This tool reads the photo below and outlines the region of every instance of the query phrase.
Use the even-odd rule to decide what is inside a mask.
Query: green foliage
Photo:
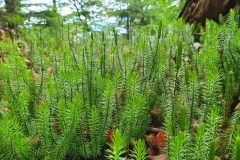
[[[143,140],[138,140],[135,145],[133,150],[131,154],[131,158],[132,157],[137,160],[144,160],[148,157],[145,156],[147,155],[145,143]]]
[[[169,147],[169,158],[175,160],[185,159],[183,158],[187,155],[185,155],[186,149],[184,146],[185,146],[186,137],[184,136],[186,136],[184,132],[181,132],[170,142]]]
[[[88,30],[89,32],[90,28],[89,24],[94,17],[94,16],[99,15],[101,15],[101,9],[93,10],[90,11],[89,8],[93,7],[102,8],[102,2],[99,0],[89,0],[81,1],[73,0],[69,0],[70,4],[74,9],[74,12],[68,15],[67,16],[68,19],[74,17],[72,16],[77,16],[79,20],[80,24],[83,28],[84,31]]]
[[[98,133],[101,133],[101,126],[102,128],[101,120],[99,116],[100,116],[98,109],[94,106],[93,105],[90,115],[89,125],[91,136],[91,144],[90,144],[92,149],[92,151],[91,149],[93,155],[100,155],[100,151],[102,146],[102,135]]]
[[[215,155],[221,157],[227,152],[231,158],[238,156],[239,119],[240,115],[238,107],[232,110],[231,123],[224,123],[230,130],[223,131],[223,122],[227,122],[230,117],[228,110],[229,104],[239,100],[239,39],[239,31],[231,11],[229,22],[219,25],[209,21],[206,24],[206,30],[201,38],[202,48],[201,53],[193,48],[193,39],[190,26],[184,24],[180,20],[165,28],[163,21],[158,25],[153,25],[148,28],[133,29],[128,41],[115,30],[101,33],[83,33],[79,36],[78,28],[74,28],[70,26],[58,28],[56,34],[52,35],[52,28],[37,29],[33,28],[29,34],[25,35],[29,45],[29,52],[24,58],[19,55],[17,43],[0,42],[1,54],[6,61],[0,63],[0,158],[5,159],[99,159],[105,156],[110,159],[124,159],[131,156],[136,159],[146,159],[146,153],[144,141],[137,141],[143,138],[149,125],[156,126],[164,126],[167,138],[166,148],[161,152],[165,152],[169,159],[212,159]],[[152,109],[160,110],[155,121],[151,121]],[[218,145],[223,135],[227,138],[222,151]],[[138,142],[132,152],[128,152],[128,145],[134,141]],[[31,67],[25,65],[27,59],[31,62]],[[106,152],[106,143],[110,144],[110,149]],[[112,131],[115,131],[113,140],[111,135]],[[223,45],[224,50],[220,50]]]
[[[143,134],[147,128],[148,124],[148,116],[146,115],[147,111],[146,106],[145,108],[146,103],[145,100],[142,95],[137,95],[139,96],[132,96],[132,99],[128,103],[125,110],[124,109],[123,114],[121,118],[122,120],[120,124],[121,131],[126,134],[128,138],[128,142],[130,142],[132,138],[139,138],[144,135]],[[138,128],[135,127],[137,126]]]
[[[215,152],[216,144],[215,140],[212,140],[210,143],[210,148],[209,146],[210,149],[208,154],[209,154],[208,160],[209,159],[210,160],[214,160],[215,158]]]
[[[1,148],[1,157],[3,157],[5,159],[26,159],[28,156],[29,158],[29,144],[28,139],[21,130],[21,128],[16,118],[10,118],[9,115],[7,115],[2,117],[0,130]]]
[[[24,21],[24,18],[21,12],[21,1],[19,0],[5,0],[5,10],[1,11],[1,19],[0,17],[1,25],[8,27],[12,29],[16,29],[18,25],[22,25]]]
[[[63,159],[69,149],[70,144],[74,141],[74,139],[75,133],[79,124],[80,115],[79,112],[79,106],[77,105],[81,105],[81,100],[79,96],[77,94],[76,96],[72,103],[67,106],[63,106],[65,105],[61,103],[59,104],[58,115],[58,120],[60,124],[61,130],[61,134],[57,141],[53,150],[52,151],[52,157],[55,159]]]
[[[199,126],[199,127],[195,136],[195,144],[196,144],[193,150],[195,155],[194,154],[194,159],[198,159],[204,156],[205,152],[205,149],[203,149],[207,146],[204,145],[205,141],[204,137],[205,133],[204,135],[206,128],[206,127],[204,123],[201,123]]]
[[[110,155],[106,158],[108,159],[113,160],[117,160],[126,159],[121,156],[126,152],[125,148],[127,145],[127,137],[125,135],[121,134],[122,133],[118,130],[117,129],[114,133],[113,138],[113,143],[111,144],[109,144],[110,148],[110,150],[108,150],[109,154]]]
[[[180,110],[181,122],[181,130],[183,131],[188,129],[187,118],[186,107],[184,106],[182,106]]]
[[[18,15],[13,15],[9,17],[8,18],[7,23],[10,25],[14,26],[21,25],[24,23],[24,18]]]
[[[196,113],[198,105],[198,102],[200,98],[199,93],[200,89],[199,85],[198,76],[196,72],[197,71],[195,71],[188,73],[192,76],[190,76],[188,81],[186,82],[190,84],[187,84],[187,91],[189,95],[188,105],[190,105],[190,110],[189,123],[190,128],[193,121],[194,118],[196,117],[197,113]]]
[[[233,159],[236,160],[240,158],[240,136],[238,135],[236,139],[235,145],[235,149]]]
[[[38,143],[41,143],[42,153],[44,155],[40,155],[43,156],[48,155],[48,148],[52,145],[53,141],[54,140],[52,136],[53,136],[53,132],[50,121],[49,116],[50,118],[50,109],[46,104],[42,104],[41,106],[40,104],[38,111],[38,116],[36,120],[36,125],[35,123],[36,128],[35,135],[36,133],[36,138],[40,138],[40,142]],[[41,135],[41,137],[38,137],[38,135]]]
[[[182,49],[182,45],[183,45],[181,41],[179,42],[178,43],[178,51],[176,57],[176,62],[177,66],[176,64],[177,73],[179,69],[180,69],[182,61],[182,51],[183,53]]]

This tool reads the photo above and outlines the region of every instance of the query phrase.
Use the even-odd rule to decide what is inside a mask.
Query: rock
[[[230,160],[230,158],[229,154],[225,154],[224,157],[225,160]]]
[[[201,44],[198,42],[197,42],[193,43],[193,45],[194,49],[198,51],[199,53],[203,53],[202,52]]]
[[[196,50],[200,50],[198,49],[201,48],[201,44],[199,42],[195,42],[193,45],[193,46]]]

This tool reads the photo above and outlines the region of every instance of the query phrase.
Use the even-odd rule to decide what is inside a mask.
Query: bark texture
[[[239,6],[239,0],[187,0],[182,10],[179,15],[179,18],[182,18],[185,22],[192,23],[193,21],[202,22],[202,23],[205,22],[206,19],[211,19],[215,21],[218,21],[218,18],[220,14],[225,15],[229,12],[230,9],[235,7],[238,6]]]

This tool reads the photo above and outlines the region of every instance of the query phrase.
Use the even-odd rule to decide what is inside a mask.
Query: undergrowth
[[[50,34],[51,29],[33,29],[26,35],[22,36],[27,38],[17,40],[29,42],[25,47],[29,49],[25,56],[21,56],[16,43],[11,43],[0,42],[1,52],[5,54],[6,61],[0,65],[0,159],[76,159],[80,158],[91,159],[105,157],[109,159],[146,159],[146,146],[142,140],[151,122],[150,113],[152,109],[157,108],[161,111],[160,119],[164,120],[164,126],[168,141],[164,153],[171,159],[213,159],[217,156],[222,157],[227,154],[233,159],[239,159],[240,133],[240,111],[238,106],[235,110],[228,107],[234,101],[239,101],[240,91],[239,75],[240,77],[240,32],[235,19],[235,13],[231,10],[228,22],[219,25],[207,20],[206,29],[201,39],[202,51],[193,48],[193,37],[191,33],[191,27],[179,21],[168,27],[160,25],[140,29],[135,31],[129,41],[117,34],[115,30],[107,32],[75,35],[72,29],[62,27],[55,35]],[[128,145],[137,140],[135,147],[130,152]],[[108,144],[107,140],[113,130],[113,141]],[[222,143],[223,147],[217,145],[222,136],[226,138]],[[31,63],[26,65],[26,57]],[[223,130],[224,125],[229,129]]]

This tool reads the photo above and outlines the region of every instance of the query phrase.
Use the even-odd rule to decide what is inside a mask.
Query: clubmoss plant
[[[138,140],[143,138],[149,126],[164,126],[167,138],[167,144],[164,151],[169,159],[212,159],[215,155],[221,157],[226,153],[232,158],[238,159],[239,115],[237,104],[229,108],[230,104],[239,103],[240,88],[239,79],[240,70],[239,66],[240,34],[235,12],[231,11],[227,22],[218,24],[207,20],[205,30],[200,38],[201,49],[197,50],[193,46],[193,38],[190,27],[179,20],[168,26],[163,22],[158,25],[153,25],[131,30],[132,36],[127,40],[115,30],[109,30],[99,33],[80,32],[75,27],[62,25],[54,36],[50,28],[33,27],[26,36],[26,40],[29,44],[29,51],[23,56],[19,53],[17,43],[10,44],[0,41],[0,54],[6,60],[0,64],[0,159],[100,159],[104,156],[110,131],[115,131],[113,143],[108,151],[108,159],[124,159],[131,157],[137,159],[145,159],[144,142]],[[218,143],[223,133],[226,138],[224,153],[219,148]],[[137,141],[135,149],[130,153],[127,146],[133,141]],[[150,117],[152,109],[159,111],[154,122]],[[225,125],[228,129],[224,130]],[[225,122],[223,127],[223,118]]]
[[[125,135],[122,135],[120,131],[118,130],[116,130],[113,136],[113,143],[108,145],[110,146],[110,150],[108,150],[109,156],[108,154],[107,159],[114,160],[118,160],[127,159],[123,157],[123,154],[126,153],[125,147],[126,147],[128,143],[127,144],[127,139]]]
[[[240,158],[240,136],[238,135],[235,141],[235,145],[233,159],[236,160]]]
[[[144,160],[148,157],[145,155],[147,155],[145,142],[142,140],[138,140],[135,145],[133,150],[131,154],[131,157],[135,159],[136,160]]]

